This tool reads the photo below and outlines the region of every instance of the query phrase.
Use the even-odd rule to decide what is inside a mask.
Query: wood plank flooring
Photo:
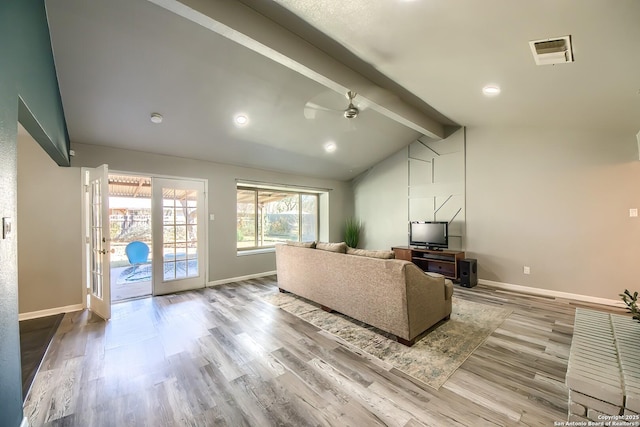
[[[260,295],[277,292],[275,275],[196,291],[126,302],[113,306],[113,318],[106,324],[85,311],[65,315],[25,404],[25,414],[32,426],[307,426],[515,426],[552,426],[555,421],[567,421],[567,391],[564,380],[571,340],[575,307],[581,306],[623,313],[621,309],[501,291],[481,286],[467,289],[456,286],[454,293],[457,298],[513,308],[513,313],[466,361],[438,391],[421,384],[372,357],[350,351],[339,339],[261,300]]]

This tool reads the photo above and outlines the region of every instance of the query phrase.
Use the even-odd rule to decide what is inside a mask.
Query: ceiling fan
[[[345,109],[343,114],[345,118],[350,119],[352,119],[357,118],[360,111],[353,103],[354,98],[356,97],[357,93],[353,91],[348,91],[346,95],[349,101],[349,106]]]
[[[329,108],[319,104],[327,104],[331,102],[331,100],[326,94],[316,97],[318,102],[310,101],[305,104],[304,111],[305,118],[310,119],[316,119],[318,116],[318,112],[326,112],[332,114],[340,114],[345,118],[350,120],[358,117],[359,115],[366,107],[355,105],[355,99],[358,94],[354,91],[348,90],[345,95],[348,101],[348,105],[343,109]]]

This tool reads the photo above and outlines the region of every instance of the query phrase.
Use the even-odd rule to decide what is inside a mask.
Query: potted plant
[[[362,222],[356,218],[350,217],[345,221],[344,241],[349,247],[356,248],[358,244],[359,240],[360,233],[362,229]]]
[[[637,291],[632,294],[626,288],[623,294],[619,294],[623,301],[627,306],[629,312],[633,315],[633,319],[640,322],[640,312],[637,305],[638,293]]]

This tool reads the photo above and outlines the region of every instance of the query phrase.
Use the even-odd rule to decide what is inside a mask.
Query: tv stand
[[[407,248],[418,250],[422,250],[439,251],[443,251],[443,248],[424,246],[416,245],[412,245]]]
[[[458,251],[401,246],[391,248],[395,254],[396,259],[400,259],[410,261],[426,272],[432,272],[441,274],[450,279],[456,281],[459,279],[458,274],[458,262],[465,258],[465,253],[462,251]]]

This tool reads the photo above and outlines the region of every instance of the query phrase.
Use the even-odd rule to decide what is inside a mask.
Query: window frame
[[[320,192],[307,190],[294,187],[286,188],[275,186],[264,185],[256,186],[238,183],[236,186],[236,232],[238,221],[238,207],[237,196],[239,191],[252,191],[254,197],[253,201],[254,209],[254,246],[238,247],[238,241],[236,241],[236,248],[238,255],[253,253],[270,252],[274,250],[276,243],[265,245],[258,244],[260,235],[259,231],[261,226],[259,218],[259,200],[260,192],[278,192],[293,195],[297,195],[298,199],[298,240],[286,240],[291,241],[302,242],[303,232],[303,209],[302,196],[311,196],[315,197],[315,216],[316,220],[315,229],[315,240],[317,240],[320,232]]]

